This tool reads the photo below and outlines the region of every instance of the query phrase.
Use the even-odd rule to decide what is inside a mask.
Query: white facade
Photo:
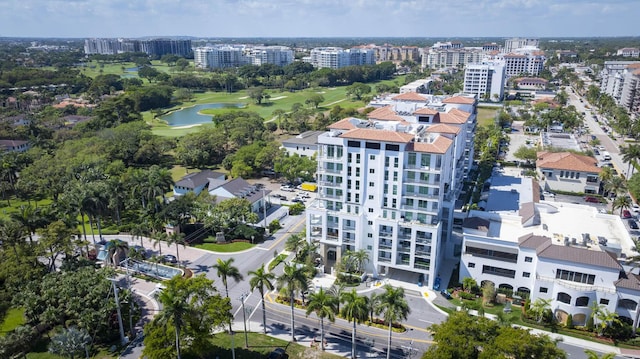
[[[503,62],[505,67],[505,74],[506,78],[523,75],[524,74],[530,76],[538,76],[543,69],[546,58],[543,52],[536,48],[530,47],[524,47],[508,53],[501,53],[490,56],[488,56],[486,60]]]
[[[502,100],[504,93],[505,77],[504,64],[500,62],[495,62],[491,63],[486,63],[468,64],[465,68],[464,83],[463,92],[469,94],[474,94],[480,99],[487,97],[491,100]]]
[[[539,39],[531,38],[513,38],[505,40],[505,45],[503,49],[503,53],[509,53],[521,48],[528,47],[535,47],[535,48],[539,47]]]
[[[477,47],[459,47],[457,48],[431,48],[422,56],[422,68],[438,68],[463,66],[470,63],[480,63],[485,55],[485,51],[481,48]]]
[[[334,47],[322,47],[312,49],[308,60],[315,68],[329,68],[336,69],[348,66],[375,64],[375,53],[373,49],[365,48],[354,48],[345,50],[345,49]]]
[[[601,79],[600,90],[609,95],[615,100],[617,104],[626,108],[631,114],[640,115],[640,62],[636,61],[606,61],[603,68],[599,74]]]
[[[253,47],[245,45],[216,45],[212,46],[199,47],[194,49],[194,60],[196,68],[220,68],[239,67],[244,65],[251,64],[259,66],[268,63],[280,66],[284,66],[293,62],[294,53],[290,48],[282,46],[257,46]]]
[[[449,101],[433,96],[408,93],[388,99],[391,104],[371,112],[368,120],[347,118],[330,126],[330,131],[318,136],[318,199],[307,208],[307,240],[320,243],[320,253],[325,259],[325,271],[329,272],[347,250],[366,250],[370,259],[368,270],[375,275],[384,275],[414,282],[420,280],[432,287],[444,253],[443,243],[451,234],[453,207],[461,189],[462,179],[469,167],[468,156],[473,154],[473,139],[468,130],[476,129],[475,98],[457,96]]]
[[[584,325],[594,303],[630,319],[634,319],[640,297],[640,286],[635,275],[626,272],[621,264],[624,260],[622,254],[635,255],[634,245],[624,224],[618,216],[598,213],[595,208],[584,205],[551,201],[538,201],[534,199],[538,195],[537,184],[529,178],[494,175],[491,180],[491,188],[486,211],[471,211],[463,224],[463,240],[459,280],[468,277],[474,278],[479,285],[486,281],[492,282],[497,289],[511,290],[534,301],[538,298],[551,299],[551,310],[562,323],[571,313],[574,325]]]

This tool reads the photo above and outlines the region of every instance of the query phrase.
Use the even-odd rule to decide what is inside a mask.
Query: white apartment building
[[[635,318],[640,298],[639,276],[631,273],[623,266],[625,255],[635,255],[633,243],[625,226],[618,216],[598,213],[597,209],[586,205],[548,201],[539,201],[539,188],[537,183],[529,178],[500,175],[491,177],[491,186],[486,211],[471,211],[463,224],[463,241],[459,281],[468,276],[474,278],[480,285],[490,281],[497,288],[509,290],[523,297],[529,297],[533,302],[538,298],[551,299],[551,309],[560,322],[564,322],[571,313],[574,325],[585,325],[593,304],[600,305],[630,322]]]
[[[310,56],[304,59],[305,61],[310,63],[317,68],[327,68],[336,69],[348,66],[363,65],[370,65],[375,64],[375,53],[373,49],[369,48],[354,48],[345,50],[345,49],[334,47],[320,47],[311,49]]]
[[[478,99],[498,100],[502,100],[504,95],[505,77],[505,71],[504,64],[500,62],[486,62],[482,63],[468,64],[465,67],[463,91],[464,93],[476,95]]]
[[[293,62],[294,57],[293,50],[287,47],[281,46],[259,46],[237,45],[228,45],[223,44],[217,45],[194,48],[194,60],[196,68],[220,68],[239,67],[244,65],[251,64],[259,66],[263,64],[271,63],[280,66],[284,66]]]
[[[418,94],[412,92],[380,99],[373,105],[378,108],[370,113],[367,120],[347,118],[329,126],[329,131],[318,136],[318,198],[307,208],[306,239],[319,243],[326,271],[333,271],[333,267],[347,250],[365,250],[369,255],[368,271],[373,272],[374,276],[382,275],[413,282],[421,281],[429,286],[433,285],[445,251],[443,243],[449,239],[455,202],[473,158],[473,133],[476,123],[476,99],[471,96],[442,97]]]
[[[527,47],[532,47],[539,48],[539,39],[531,38],[513,38],[505,40],[505,45],[503,49],[503,53],[508,53],[513,52],[519,49]]]
[[[546,60],[545,53],[536,48],[526,47],[507,53],[501,53],[489,56],[488,55],[487,61],[499,61],[504,62],[505,70],[505,75],[507,79],[514,76],[526,75],[533,76],[538,76],[544,68],[544,64]]]
[[[482,62],[486,52],[481,47],[470,47],[438,48],[434,48],[432,47],[423,54],[421,66],[423,68],[439,68],[463,66],[470,63],[475,63]]]
[[[640,115],[640,94],[639,92],[640,62],[636,61],[605,61],[604,66],[599,75],[601,79],[600,91],[612,96],[616,103],[624,107],[631,113],[636,115]]]
[[[640,49],[636,48],[624,48],[617,50],[617,53],[615,53],[619,56],[628,57],[640,57]]]

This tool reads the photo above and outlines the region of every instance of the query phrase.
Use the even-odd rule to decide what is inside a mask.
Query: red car
[[[587,196],[584,198],[586,202],[595,203],[601,203],[600,199],[596,197],[588,196]]]
[[[632,216],[629,210],[623,210],[622,214],[623,218],[632,218]]]

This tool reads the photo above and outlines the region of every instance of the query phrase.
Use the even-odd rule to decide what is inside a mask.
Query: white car
[[[640,205],[636,204],[637,203],[634,203],[631,208],[632,211],[638,213],[640,212]]]
[[[284,185],[280,187],[280,190],[288,192],[294,192],[295,190],[292,186],[286,185]]]
[[[542,193],[544,197],[555,198],[555,194],[551,192],[545,191]]]

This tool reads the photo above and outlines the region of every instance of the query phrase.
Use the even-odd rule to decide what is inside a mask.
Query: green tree
[[[390,359],[391,355],[392,331],[394,321],[406,320],[410,311],[410,309],[406,300],[403,288],[395,288],[388,284],[383,287],[384,292],[380,297],[380,301],[377,303],[376,312],[382,314],[385,321],[388,322],[389,327],[388,332],[387,359]]]
[[[352,335],[352,351],[351,358],[356,358],[356,330],[357,324],[366,321],[368,316],[369,302],[369,297],[359,295],[355,289],[353,289],[349,292],[343,292],[340,296],[340,301],[344,304],[339,313],[347,320],[353,322]]]
[[[217,275],[222,281],[225,289],[226,297],[229,298],[228,283],[228,279],[230,278],[238,282],[242,280],[243,278],[237,267],[233,266],[234,258],[230,258],[226,260],[223,260],[219,257],[216,263],[211,267],[216,270]]]
[[[167,246],[169,247],[173,244],[175,244],[176,248],[176,253],[178,264],[179,267],[181,264],[179,253],[179,246],[182,245],[184,249],[186,244],[185,240],[185,236],[184,233],[176,232],[172,232],[174,233],[169,234],[167,240]]]
[[[537,158],[537,152],[535,148],[531,148],[523,145],[518,148],[514,154],[515,157],[522,160],[526,161],[528,163],[535,162]]]
[[[273,280],[275,279],[275,275],[265,270],[263,263],[261,267],[254,271],[251,271],[247,274],[251,277],[249,283],[252,291],[258,288],[261,298],[263,317],[263,326],[264,334],[268,333],[267,332],[266,321],[266,308],[264,298],[264,294],[265,288],[270,291],[274,289]]]
[[[349,96],[353,96],[357,101],[361,100],[363,96],[370,93],[371,92],[371,88],[370,86],[363,83],[355,82],[354,83],[346,88],[346,94]]]
[[[305,104],[311,105],[316,109],[318,108],[319,104],[325,101],[325,98],[320,94],[314,94],[305,100]]]
[[[39,231],[40,239],[39,244],[49,261],[49,271],[56,271],[56,265],[55,263],[59,255],[63,253],[70,253],[73,249],[72,237],[73,231],[62,221],[58,220],[50,224],[45,228]]]
[[[59,333],[51,337],[51,341],[48,350],[52,353],[67,357],[73,359],[78,355],[80,358],[86,350],[88,357],[88,351],[87,346],[91,341],[91,337],[87,331],[83,329],[74,327],[64,329]]]
[[[256,104],[260,105],[264,97],[264,89],[261,87],[252,87],[247,89],[247,94],[250,98],[254,100]]]
[[[477,283],[476,280],[470,277],[465,277],[462,282],[464,290],[470,292],[476,287],[477,287]]]
[[[321,348],[324,352],[324,318],[326,318],[332,322],[335,321],[335,314],[337,311],[338,298],[331,295],[321,287],[318,291],[310,294],[306,312],[307,317],[313,311],[320,319],[320,330]]]
[[[296,291],[304,291],[308,289],[308,280],[303,267],[286,263],[282,274],[277,279],[278,290],[288,292],[291,310],[291,333],[292,341],[296,341],[295,336],[295,324],[294,311],[295,295]]]
[[[627,173],[632,176],[634,170],[638,164],[638,160],[640,160],[640,145],[631,144],[620,148],[620,154],[622,154],[622,160],[628,164],[628,168]]]
[[[532,304],[529,310],[538,323],[541,323],[544,316],[545,309],[546,310],[550,308],[551,299],[549,299],[537,298]]]
[[[584,351],[587,356],[587,359],[613,359],[616,357],[616,353],[606,353],[601,356],[596,352],[592,350],[586,349]]]

